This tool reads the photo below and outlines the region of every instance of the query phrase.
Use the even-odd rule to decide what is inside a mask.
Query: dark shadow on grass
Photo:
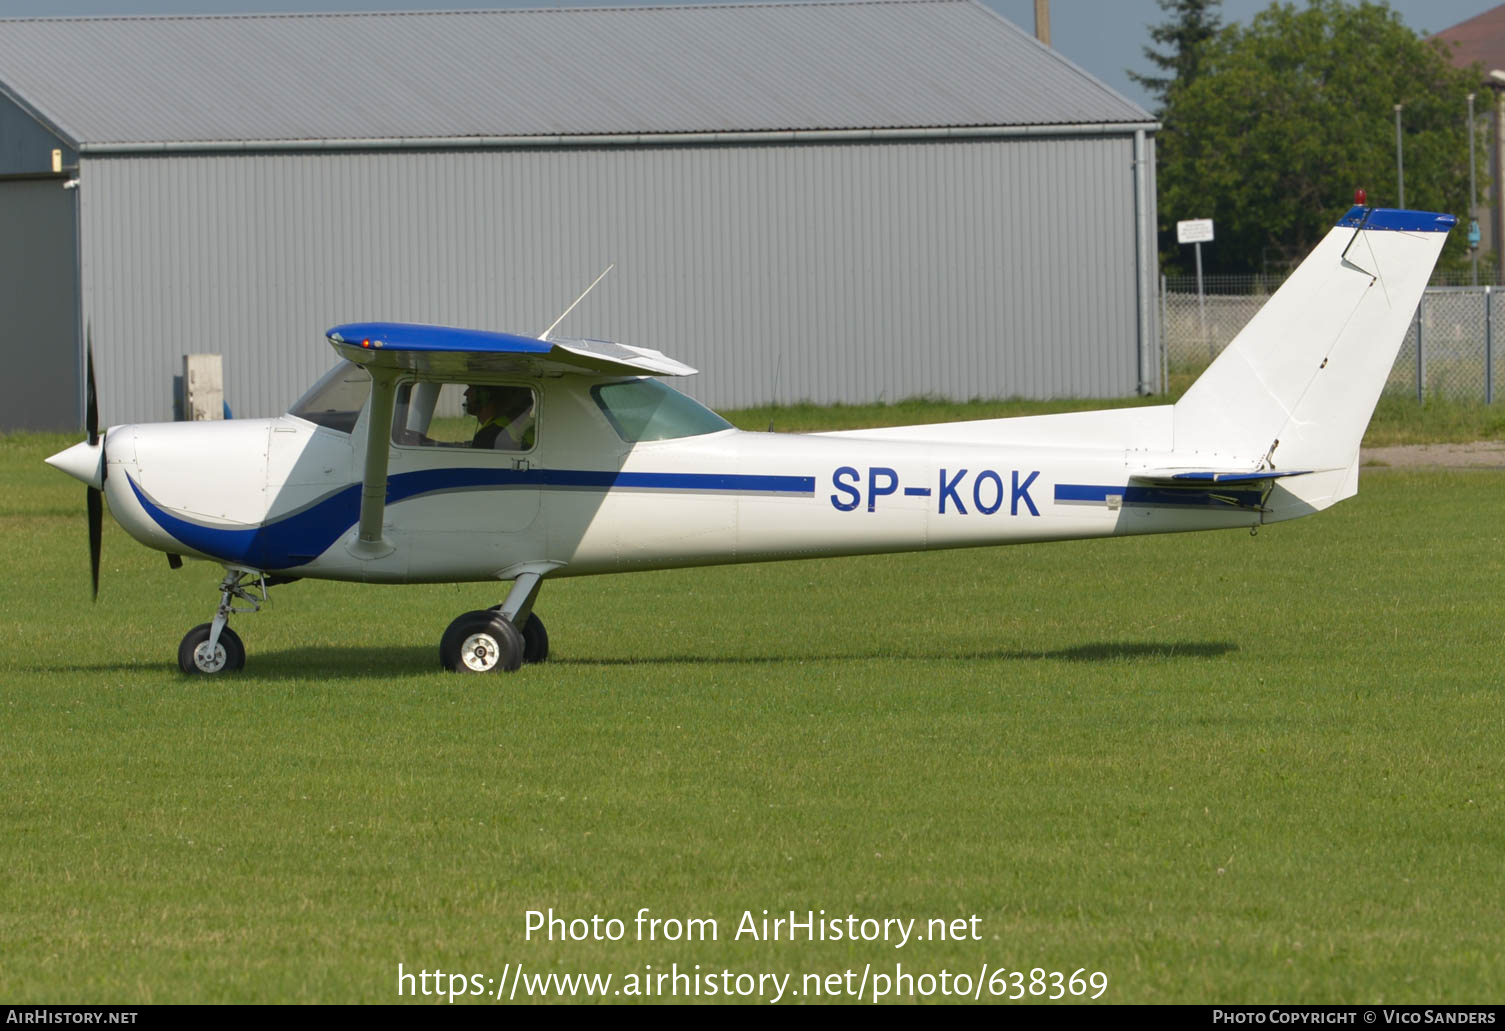
[[[257,651],[253,642],[247,644],[246,676],[271,680],[326,679],[375,679],[440,671],[438,645],[408,646],[384,646],[378,645],[325,647],[309,646],[290,649]],[[169,652],[159,661],[37,665],[17,671],[32,673],[141,673],[156,672],[189,678],[178,669],[175,655]]]
[[[840,653],[799,653],[757,656],[678,654],[635,657],[589,656],[566,656],[550,659],[547,665],[563,667],[622,667],[664,665],[778,666],[825,662],[883,660],[966,661],[1026,661],[1049,660],[1092,663],[1108,663],[1141,659],[1162,660],[1213,658],[1239,650],[1233,642],[1180,642],[1110,642],[1086,644],[1053,650],[987,649],[968,651],[933,651],[875,650]],[[440,671],[437,644],[409,646],[311,646],[257,653],[252,645],[247,658],[246,675],[265,680],[344,679],[380,679]],[[80,664],[35,666],[20,672],[44,673],[171,672],[179,676],[174,659],[158,662]]]
[[[308,646],[260,653],[252,651],[248,654],[246,671],[258,677],[270,679],[380,679],[442,671],[437,640],[434,644],[402,646],[358,645],[331,647]]]
[[[662,664],[753,665],[900,659],[935,661],[955,660],[1012,661],[1055,660],[1098,663],[1142,659],[1212,658],[1237,651],[1238,645],[1231,642],[1114,642],[1088,644],[1053,650],[990,649],[940,652],[876,651],[833,654],[794,654],[774,656],[739,656],[669,655],[637,658],[569,657],[549,660],[561,666],[618,666]]]

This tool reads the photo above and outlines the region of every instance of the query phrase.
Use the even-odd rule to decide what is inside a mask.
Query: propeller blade
[[[87,508],[90,545],[90,555],[93,598],[97,602],[102,538],[102,492],[91,487],[87,491]]]
[[[86,332],[87,375],[86,382],[86,409],[85,413],[87,440],[91,446],[97,443],[99,422],[94,367],[92,352],[92,326]]]

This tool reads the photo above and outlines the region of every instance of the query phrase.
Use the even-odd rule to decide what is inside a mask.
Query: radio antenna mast
[[[548,342],[553,332],[569,313],[574,310],[605,276],[615,267],[614,263],[607,265],[605,270],[563,311],[537,339]]]

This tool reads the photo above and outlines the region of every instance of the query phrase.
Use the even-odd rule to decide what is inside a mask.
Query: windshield
[[[369,372],[347,361],[343,361],[318,380],[289,410],[290,414],[331,429],[348,434],[352,431],[361,410],[365,405],[370,392],[371,382]]]
[[[592,387],[592,395],[618,435],[627,443],[673,439],[717,432],[732,428],[730,423],[692,399],[655,379],[642,378]]]

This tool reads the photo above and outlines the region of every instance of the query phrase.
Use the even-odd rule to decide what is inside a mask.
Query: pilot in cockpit
[[[471,442],[472,448],[523,451],[530,450],[534,444],[533,392],[525,387],[504,386],[470,385],[464,393],[466,413],[477,418],[479,426]]]

